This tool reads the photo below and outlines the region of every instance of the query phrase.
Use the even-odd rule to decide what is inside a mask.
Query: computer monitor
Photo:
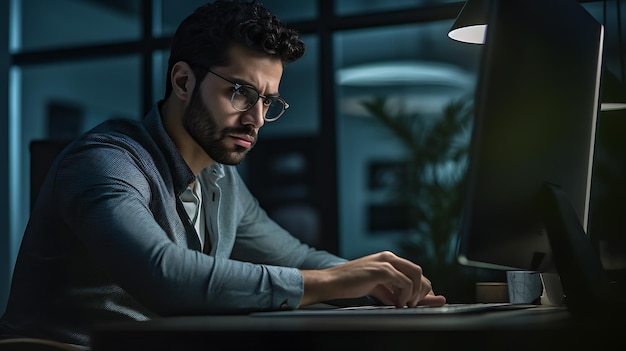
[[[598,115],[604,32],[603,27],[575,0],[508,0],[490,2],[488,26],[483,47],[475,99],[475,114],[470,151],[466,193],[457,258],[461,264],[503,270],[529,270],[559,275],[563,287],[546,284],[545,289],[565,296],[565,304],[578,304],[591,291],[602,296],[606,290],[598,291],[587,285],[606,285],[601,278],[603,270],[586,235],[589,207],[596,121]]]

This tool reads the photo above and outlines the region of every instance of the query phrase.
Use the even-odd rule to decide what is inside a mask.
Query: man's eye
[[[270,98],[265,98],[267,99],[263,99],[263,104],[265,107],[269,107],[270,106],[274,103],[274,99]]]
[[[236,94],[242,96],[249,96],[250,94],[249,89],[247,89],[244,87],[240,87],[235,90],[235,92]]]

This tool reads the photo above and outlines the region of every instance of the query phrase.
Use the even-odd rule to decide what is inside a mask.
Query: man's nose
[[[258,99],[255,105],[249,110],[244,113],[242,119],[242,125],[250,125],[258,129],[263,126],[265,121],[264,118],[265,112],[266,112],[263,104],[262,99]]]

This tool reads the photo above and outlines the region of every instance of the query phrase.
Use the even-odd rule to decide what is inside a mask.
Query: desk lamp
[[[484,44],[486,34],[488,25],[486,16],[489,10],[490,0],[467,0],[452,26],[448,34],[451,39],[462,42],[476,44]],[[602,82],[601,107],[601,111],[626,110],[626,89],[623,82],[618,79],[612,72],[605,68],[603,74]],[[623,70],[622,56],[620,0],[617,0],[617,13],[618,39],[620,58],[620,68]],[[603,2],[604,14],[604,23],[606,23],[606,0]]]

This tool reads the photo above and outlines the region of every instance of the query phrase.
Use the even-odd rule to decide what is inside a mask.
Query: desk
[[[323,316],[280,316],[262,315],[173,317],[141,322],[127,322],[101,326],[93,332],[93,351],[124,350],[246,350],[250,349],[281,350],[416,350],[431,348],[438,350],[466,349],[475,350],[513,350],[522,349],[532,351],[547,349],[555,350],[580,349],[600,350],[605,349],[624,349],[624,322],[597,317],[582,318],[573,316],[565,308],[539,308],[524,310],[495,311],[484,313],[445,315]]]

